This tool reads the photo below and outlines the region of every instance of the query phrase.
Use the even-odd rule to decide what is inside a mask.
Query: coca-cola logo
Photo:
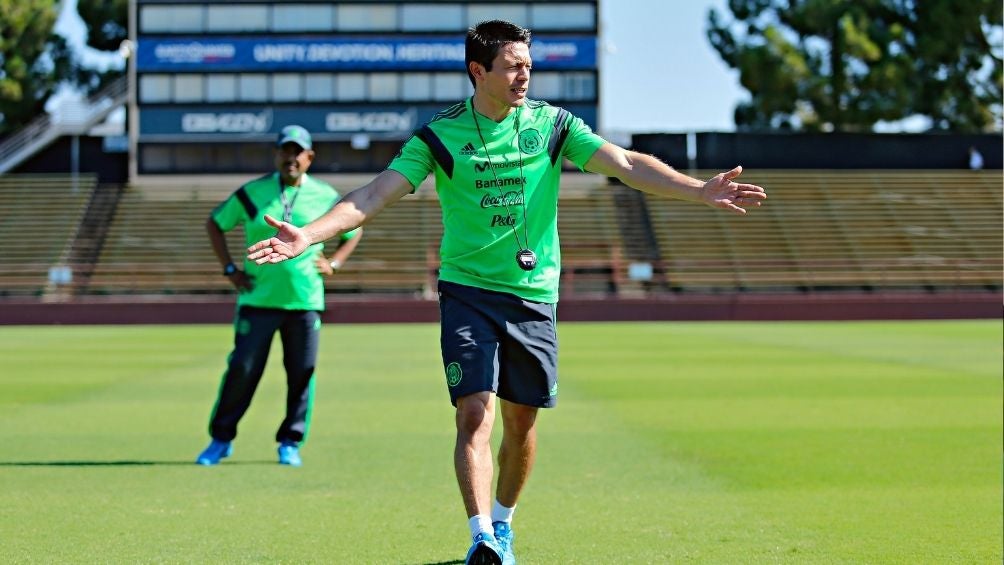
[[[499,207],[522,206],[524,198],[522,191],[508,191],[510,192],[495,194],[487,194],[482,197],[481,202],[481,207],[485,209]]]

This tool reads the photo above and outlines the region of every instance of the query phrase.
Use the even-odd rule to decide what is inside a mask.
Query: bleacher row
[[[1002,177],[1000,171],[977,172],[967,171],[803,171],[748,172],[742,180],[767,187],[769,198],[763,207],[742,218],[674,201],[648,199],[668,284],[675,288],[744,289],[761,291],[816,290],[988,289],[1000,288],[1002,273]]]
[[[50,273],[53,268],[67,263],[69,252],[96,186],[96,179],[92,176],[73,177],[37,175],[0,175],[0,236],[6,247],[0,272],[0,295],[43,295],[49,291]]]
[[[563,295],[650,295],[661,293],[892,291],[1000,291],[1002,283],[1002,176],[1000,171],[747,171],[741,179],[768,188],[767,204],[743,217],[677,201],[646,197],[638,209],[627,209],[615,199],[617,187],[596,176],[574,176],[560,198],[559,219],[563,258]],[[99,186],[92,177],[0,176],[0,235],[7,251],[0,277],[0,296],[67,300],[81,296],[226,294],[231,291],[206,240],[204,221],[214,206],[233,186],[197,187],[165,184],[113,187]],[[442,225],[435,191],[424,188],[387,209],[366,226],[363,239],[349,263],[326,283],[329,292],[347,295],[384,294],[433,297]],[[227,235],[237,257],[245,246],[241,229]],[[115,189],[115,198],[95,197]],[[85,223],[104,222],[100,230]],[[711,172],[691,172],[702,179]]]

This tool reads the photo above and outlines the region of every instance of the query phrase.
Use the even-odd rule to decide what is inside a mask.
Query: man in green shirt
[[[539,408],[555,406],[557,391],[557,344],[554,309],[558,296],[560,253],[557,229],[558,184],[564,158],[586,171],[617,178],[629,186],[654,195],[682,199],[742,214],[745,206],[758,206],[766,196],[762,187],[734,182],[741,166],[703,181],[684,175],[651,156],[623,149],[597,136],[581,120],[562,109],[526,98],[531,68],[530,31],[505,21],[488,21],[467,31],[466,64],[475,95],[441,112],[414,134],[386,169],[315,222],[301,228],[269,217],[265,218],[279,233],[250,247],[248,258],[259,264],[278,263],[295,258],[311,245],[357,227],[414,189],[430,174],[434,174],[444,223],[440,275],[441,343],[445,375],[456,414],[455,469],[473,540],[467,555],[467,563],[515,563],[511,522],[514,509],[534,463],[536,448],[536,416]],[[503,428],[495,501],[491,496],[493,466],[490,439],[498,398],[502,414]]]
[[[276,434],[280,463],[293,466],[302,465],[299,449],[307,434],[322,312],[325,308],[323,275],[332,275],[354,250],[360,238],[361,228],[341,234],[340,244],[331,258],[325,256],[323,243],[314,244],[301,255],[278,266],[266,268],[249,261],[243,261],[243,270],[233,263],[224,233],[242,225],[248,244],[269,236],[275,229],[263,219],[269,214],[293,225],[307,225],[332,208],[339,199],[339,193],[328,184],[306,174],[314,157],[311,135],[303,127],[292,125],[281,129],[274,153],[276,171],[245,184],[217,206],[207,219],[206,228],[214,251],[223,266],[223,274],[238,291],[234,345],[212,414],[209,430],[212,440],[196,460],[201,465],[213,465],[230,455],[238,424],[247,409],[264,370],[274,334],[278,331],[281,338],[288,386],[285,417]]]

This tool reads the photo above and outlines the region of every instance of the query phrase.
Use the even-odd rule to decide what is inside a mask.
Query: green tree
[[[713,9],[708,14],[708,38],[725,62],[740,72],[740,81],[752,97],[734,110],[737,127],[750,129],[791,128],[812,131],[870,131],[878,121],[894,121],[917,115],[928,116],[934,129],[964,132],[983,131],[999,127],[1002,115],[1002,25],[1004,10],[999,0],[830,0],[729,0],[730,19]]]
[[[83,0],[77,2],[77,10],[87,29],[86,45],[92,48],[107,52],[117,52],[122,44],[128,37],[128,0],[91,1]],[[122,69],[110,69],[102,72],[90,70],[86,71],[81,78],[89,93],[95,92],[111,81],[124,75],[126,71]]]
[[[0,0],[0,11],[3,15],[3,29],[0,33],[0,135],[4,135],[22,126],[43,113],[45,103],[63,80],[77,81],[77,66],[64,38],[54,33],[53,28],[58,14],[56,9],[58,2],[54,0]]]

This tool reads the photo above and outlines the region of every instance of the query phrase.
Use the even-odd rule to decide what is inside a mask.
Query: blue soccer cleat
[[[502,565],[502,551],[494,535],[490,533],[483,532],[475,536],[473,543],[467,554],[465,561],[465,565]]]
[[[298,467],[302,466],[302,460],[299,453],[298,443],[289,441],[283,441],[278,448],[278,460],[280,464],[294,467]]]
[[[516,565],[516,560],[514,555],[513,546],[514,534],[509,523],[502,521],[493,522],[494,533],[501,551],[502,561],[502,565]]]
[[[203,452],[197,457],[196,464],[209,466],[218,464],[221,459],[228,457],[232,454],[232,446],[231,442],[226,442],[213,439]]]

